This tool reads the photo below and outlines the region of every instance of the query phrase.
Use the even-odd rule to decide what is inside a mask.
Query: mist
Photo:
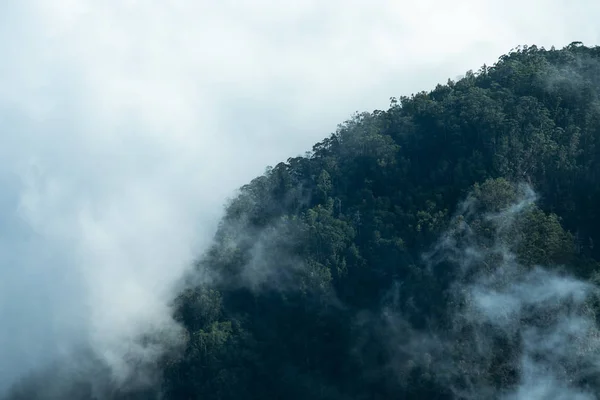
[[[265,166],[305,151],[354,110],[384,107],[390,95],[417,91],[494,59],[497,55],[522,42],[561,46],[571,41],[574,33],[584,41],[597,41],[596,30],[578,31],[583,26],[592,26],[598,15],[595,3],[581,8],[535,6],[539,18],[528,19],[527,26],[511,14],[498,19],[496,7],[482,2],[432,3],[420,8],[381,0],[364,9],[357,3],[333,2],[324,7],[315,1],[288,7],[272,1],[244,4],[181,1],[173,5],[131,2],[45,1],[4,2],[0,9],[0,50],[3,55],[0,83],[0,215],[3,222],[0,239],[0,394],[20,378],[52,366],[55,360],[72,359],[70,367],[101,378],[95,389],[100,397],[104,381],[133,386],[152,380],[152,366],[158,357],[179,347],[179,327],[172,321],[170,305],[180,278],[210,242],[222,212],[222,205],[233,190],[262,172]],[[456,32],[449,29],[469,9],[480,17],[470,17]],[[435,25],[410,22],[434,15]],[[140,340],[149,332],[163,338],[156,341]],[[578,18],[566,23],[565,12]],[[554,23],[557,29],[537,29]]]
[[[447,316],[424,330],[413,327],[397,307],[387,306],[382,314],[387,326],[382,336],[396,356],[394,368],[400,379],[405,379],[416,367],[422,376],[429,376],[458,399],[477,399],[486,398],[519,400],[530,399],[596,399],[600,373],[600,330],[591,306],[599,299],[600,289],[594,284],[563,272],[560,265],[526,265],[518,254],[520,241],[526,241],[521,230],[531,213],[539,212],[535,204],[537,198],[530,186],[524,184],[514,187],[515,200],[496,208],[485,207],[486,198],[470,196],[460,206],[448,229],[423,258],[433,279],[443,275],[446,280],[449,268],[452,279],[448,285]],[[501,204],[511,196],[494,200]]]

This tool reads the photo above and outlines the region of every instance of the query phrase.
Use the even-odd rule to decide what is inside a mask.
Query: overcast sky
[[[7,0],[0,2],[0,338],[0,391],[20,374],[81,342],[90,343],[106,357],[118,357],[120,345],[144,326],[168,321],[169,284],[179,277],[193,256],[207,246],[224,201],[235,189],[263,171],[265,167],[304,153],[354,112],[386,108],[389,98],[428,89],[487,63],[519,44],[560,47],[577,40],[591,46],[600,43],[600,2],[589,0],[488,1],[312,0],[201,1],[197,0]]]

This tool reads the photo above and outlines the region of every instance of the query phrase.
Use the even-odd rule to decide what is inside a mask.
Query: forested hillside
[[[302,157],[291,158],[271,168],[248,184],[228,203],[212,247],[200,257],[175,305],[175,317],[185,327],[185,349],[159,360],[160,383],[145,393],[120,393],[123,398],[223,399],[593,399],[600,390],[600,334],[596,316],[600,310],[595,283],[600,281],[600,187],[600,48],[574,43],[561,50],[522,46],[459,80],[408,97],[392,98],[389,110],[357,114]],[[42,397],[23,384],[14,389],[12,399]]]

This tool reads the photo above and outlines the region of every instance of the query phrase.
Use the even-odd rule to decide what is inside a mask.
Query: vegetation
[[[525,277],[539,265],[559,276],[573,276],[579,280],[596,282],[600,249],[600,183],[600,48],[574,43],[561,50],[522,46],[501,57],[495,65],[468,72],[464,78],[409,97],[392,98],[389,110],[356,114],[305,156],[287,159],[240,189],[238,195],[229,202],[212,247],[198,260],[195,274],[210,277],[189,287],[176,300],[176,318],[185,328],[188,340],[184,351],[162,361],[161,396],[166,399],[418,399],[497,398],[523,384],[517,355],[521,339],[498,337],[485,359],[470,356],[469,346],[485,331],[473,322],[456,322],[468,307],[456,296],[457,281],[465,288],[506,265],[506,254],[514,254],[515,276]],[[454,341],[438,352],[415,350],[415,332],[435,332]],[[538,196],[537,202],[528,202],[513,221],[507,212],[528,195],[529,186]],[[452,238],[456,256],[436,257],[442,238]],[[564,366],[576,378],[578,387],[597,387],[589,376],[576,373],[577,367]],[[461,270],[467,249],[476,249],[482,256]],[[448,360],[456,373],[445,372],[440,366]],[[598,311],[593,301],[586,305]]]
[[[230,202],[212,249],[198,262],[198,269],[211,271],[218,277],[215,282],[190,289],[179,298],[178,317],[191,335],[185,355],[166,369],[164,387],[168,398],[233,399],[237,398],[336,399],[450,398],[455,395],[433,377],[416,373],[401,375],[393,365],[401,362],[382,337],[382,309],[391,306],[419,330],[442,324],[448,309],[449,284],[453,279],[451,267],[444,273],[428,274],[422,256],[447,229],[469,192],[478,202],[478,212],[499,212],[517,199],[517,183],[528,182],[540,196],[539,202],[518,221],[506,237],[523,265],[566,266],[571,273],[588,280],[597,268],[600,216],[600,96],[600,50],[574,43],[560,51],[523,46],[500,58],[494,66],[467,73],[464,78],[409,97],[392,98],[389,110],[357,114],[326,139],[314,146],[310,154],[280,163],[241,189],[239,196]],[[478,236],[483,241],[489,228],[480,220]],[[497,385],[515,384],[504,380]]]

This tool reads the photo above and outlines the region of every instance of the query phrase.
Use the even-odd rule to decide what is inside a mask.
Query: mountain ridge
[[[522,46],[501,57],[495,65],[466,73],[464,78],[409,97],[391,98],[389,110],[357,113],[303,157],[294,157],[271,168],[242,188],[228,204],[212,246],[198,260],[174,306],[174,316],[183,328],[183,350],[152,360],[154,383],[142,392],[135,386],[100,392],[99,398],[227,399],[232,398],[347,399],[412,398],[427,399],[490,398],[519,399],[550,392],[561,398],[591,399],[600,387],[595,366],[600,349],[593,310],[600,310],[594,283],[599,282],[600,236],[600,145],[600,49],[574,42],[561,50]],[[50,398],[24,381],[8,398]],[[567,327],[577,322],[582,342],[575,346]],[[536,346],[534,336],[540,340],[556,339],[555,349]],[[92,398],[93,384],[86,393],[71,398]]]

